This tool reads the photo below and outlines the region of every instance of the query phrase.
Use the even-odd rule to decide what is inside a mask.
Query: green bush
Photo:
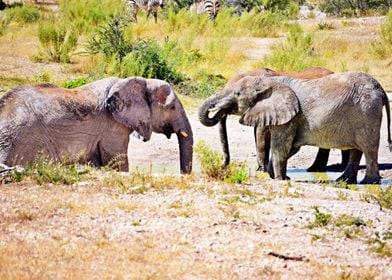
[[[324,0],[318,5],[320,10],[330,15],[351,17],[356,16],[356,17],[361,16],[368,15],[370,11],[370,13],[379,12],[377,13],[385,14],[392,5],[391,1],[387,0],[374,0],[370,1],[356,0]]]
[[[235,162],[231,162],[227,167],[223,166],[223,155],[219,152],[211,150],[208,144],[204,141],[199,141],[194,148],[195,153],[197,158],[200,162],[201,166],[201,172],[206,175],[210,178],[218,180],[222,180],[231,183],[241,183],[249,180],[249,176],[246,163],[241,166]]]
[[[273,46],[271,54],[265,57],[261,65],[265,67],[270,67],[276,70],[285,71],[295,71],[302,70],[305,68],[313,66],[322,66],[324,63],[321,57],[316,54],[314,50],[313,36],[310,34],[305,34],[298,24],[294,24],[291,28],[287,38],[286,42]]]
[[[85,85],[91,82],[92,82],[92,80],[87,78],[79,78],[75,79],[67,81],[61,85],[64,88],[72,89],[75,88]]]
[[[186,80],[179,84],[179,92],[185,95],[193,96],[204,99],[213,94],[219,89],[223,87],[227,81],[223,76],[219,75],[208,74],[204,71],[200,71],[192,80]]]
[[[40,13],[37,7],[33,5],[27,4],[25,5],[17,5],[4,10],[4,17],[6,21],[14,21],[20,23],[29,23],[38,21],[40,18]]]
[[[382,24],[381,23],[381,27],[380,38],[376,41],[372,42],[372,48],[376,56],[380,58],[384,58],[388,55],[392,54],[392,9],[390,9],[387,15],[386,21]]]
[[[59,163],[51,161],[46,156],[40,155],[33,163],[26,165],[22,171],[15,170],[13,176],[13,181],[21,181],[26,178],[30,178],[37,183],[41,185],[46,183],[59,184],[64,184],[69,185],[81,181],[81,176],[89,172],[88,168],[81,169],[76,163],[59,162]]]
[[[95,27],[105,22],[110,18],[114,16],[119,15],[124,8],[124,3],[120,0],[86,0],[82,1],[78,0],[59,0],[60,14],[63,19],[68,22],[72,22],[79,31],[87,32],[87,33]]]
[[[239,19],[238,25],[242,27],[241,29],[249,29],[249,36],[266,37],[275,37],[279,36],[279,32],[286,20],[282,13],[278,12],[266,11],[262,13],[257,10],[258,9],[254,9],[248,13],[243,13]]]
[[[142,39],[138,38],[134,40],[126,40],[124,37],[124,28],[127,26],[122,18],[115,18],[105,25],[99,27],[96,33],[92,36],[87,45],[87,53],[94,54],[100,53],[104,55],[107,62],[107,68],[106,70],[109,74],[121,77],[138,76],[161,79],[176,84],[185,80],[185,76],[177,71],[175,69],[170,62],[170,57],[171,52],[177,51],[177,45],[176,41],[165,40],[161,47],[156,39]],[[172,56],[175,57],[174,53]]]
[[[58,62],[70,62],[70,57],[72,52],[76,47],[78,39],[77,32],[68,24],[61,22],[53,22],[49,21],[40,23],[38,30],[38,37],[47,54],[48,54],[51,61]]]
[[[109,21],[109,23],[99,26],[96,31],[87,42],[87,52],[91,54],[95,54],[102,53],[106,58],[110,58],[114,56],[121,61],[132,49],[131,42],[125,40],[124,35],[124,28],[126,27],[126,23],[123,18],[117,17]]]

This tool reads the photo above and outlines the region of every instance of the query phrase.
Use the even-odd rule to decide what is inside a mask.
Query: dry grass
[[[321,203],[324,211],[333,211],[335,217],[347,211],[364,211],[364,220],[370,217],[373,221],[372,228],[364,227],[362,236],[371,236],[375,231],[386,232],[390,213],[374,212],[378,206],[369,204],[365,207],[356,193],[348,191],[346,195],[352,200],[349,208],[345,201],[332,200],[340,190],[331,188],[325,190],[317,186],[295,183],[276,182],[268,179],[259,179],[246,185],[223,184],[196,176],[181,177],[138,174],[140,181],[131,180],[134,175],[126,176],[135,186],[149,185],[143,193],[124,192],[118,185],[106,185],[102,183],[116,175],[112,172],[95,172],[96,180],[80,182],[70,186],[17,183],[0,186],[0,279],[38,278],[59,278],[88,279],[96,275],[101,278],[178,279],[193,277],[204,279],[227,279],[260,278],[277,279],[289,275],[295,278],[311,277],[316,279],[329,278],[352,279],[381,276],[391,259],[370,253],[372,244],[341,236],[339,227],[307,229],[306,225],[313,215],[312,205]],[[289,256],[305,256],[305,261],[285,261],[269,255],[270,251]],[[311,235],[324,235],[323,241],[312,241]],[[301,197],[293,196],[291,189],[301,193]]]

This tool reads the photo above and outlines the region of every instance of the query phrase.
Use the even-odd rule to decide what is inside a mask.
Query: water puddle
[[[331,171],[323,172],[307,172],[306,169],[293,168],[289,168],[287,174],[291,179],[292,181],[308,183],[323,184],[332,184],[330,185],[339,184],[335,181],[343,172],[335,172]],[[147,165],[130,166],[130,172],[137,172],[161,174],[170,176],[171,175],[179,175],[179,166],[175,165],[161,165],[145,164]],[[369,185],[354,184],[352,185],[341,186],[350,189],[365,190]],[[381,186],[385,187],[392,184],[392,179],[382,178],[381,182]],[[193,173],[199,174],[201,173],[199,164],[197,162],[193,168]],[[364,170],[359,170],[358,181],[360,182],[364,175]],[[250,168],[249,173],[252,177],[256,177],[256,171]],[[266,177],[269,176],[265,173]]]

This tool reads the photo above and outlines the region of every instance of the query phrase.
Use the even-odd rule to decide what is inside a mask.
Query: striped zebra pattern
[[[128,9],[129,14],[130,14],[134,21],[135,22],[137,22],[137,13],[139,9],[142,9],[147,11],[147,20],[148,18],[152,11],[152,13],[154,17],[155,23],[157,23],[157,11],[159,6],[163,7],[163,4],[164,0],[125,0],[125,3]]]
[[[214,20],[216,17],[218,13],[220,6],[219,0],[206,0],[204,1],[196,2],[191,5],[190,7],[191,15],[194,13],[199,14],[207,13],[209,17],[210,20]]]

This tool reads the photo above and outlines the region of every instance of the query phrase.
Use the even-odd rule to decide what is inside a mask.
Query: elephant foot
[[[314,164],[308,168],[307,171],[308,172],[324,172],[326,171],[326,167],[325,166],[317,165]]]
[[[368,176],[365,176],[363,180],[359,183],[362,184],[380,184],[381,182],[381,176],[377,175],[372,177]]]
[[[268,172],[268,168],[266,166],[258,165],[257,169],[255,170],[258,172]]]
[[[337,181],[335,182],[346,182],[348,184],[356,184],[357,182],[356,178],[355,177],[343,174],[335,180]]]

